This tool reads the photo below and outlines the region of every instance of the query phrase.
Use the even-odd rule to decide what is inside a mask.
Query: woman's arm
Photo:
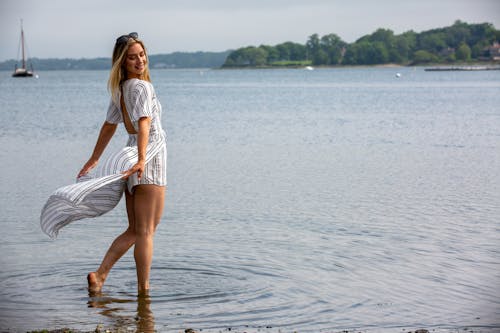
[[[109,122],[104,122],[101,128],[94,150],[90,158],[89,159],[80,171],[77,176],[78,178],[86,174],[97,165],[99,159],[115,132],[118,124],[107,123]]]
[[[138,154],[138,160],[136,164],[131,168],[123,173],[124,177],[122,178],[127,178],[131,175],[137,172],[138,176],[138,179],[141,179],[145,166],[146,156],[146,150],[149,139],[149,134],[151,123],[151,117],[141,117],[138,122],[138,136],[137,140]]]

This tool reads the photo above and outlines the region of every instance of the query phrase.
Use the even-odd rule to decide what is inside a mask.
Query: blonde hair
[[[116,104],[120,103],[121,86],[123,82],[127,79],[127,73],[126,69],[124,65],[127,55],[130,46],[138,42],[142,47],[146,56],[145,70],[142,75],[141,79],[146,81],[151,82],[149,68],[148,66],[149,62],[146,49],[143,42],[136,38],[129,37],[126,43],[124,42],[120,43],[120,42],[115,43],[112,58],[112,66],[108,82],[108,90],[110,91],[112,99]]]

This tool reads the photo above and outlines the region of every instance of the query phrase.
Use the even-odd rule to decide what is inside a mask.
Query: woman
[[[89,291],[100,291],[113,265],[134,245],[134,256],[136,264],[138,293],[143,294],[149,290],[149,278],[153,252],[153,238],[156,228],[160,221],[163,209],[166,185],[166,163],[167,155],[164,132],[161,125],[161,107],[151,83],[148,67],[148,59],[145,47],[136,32],[118,37],[115,43],[108,86],[111,93],[111,100],[105,121],[101,128],[93,153],[78,174],[78,179],[82,178],[98,164],[99,159],[115,132],[118,123],[123,122],[129,135],[127,147],[137,147],[137,159],[133,165],[122,173],[126,183],[125,197],[128,220],[128,228],[114,240],[97,270],[87,275]],[[147,148],[154,145],[158,148],[153,156],[146,157]]]

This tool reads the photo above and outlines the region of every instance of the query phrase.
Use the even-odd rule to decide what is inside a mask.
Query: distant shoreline
[[[314,66],[310,65],[306,66],[302,65],[286,66],[242,66],[222,67],[217,69],[224,70],[241,70],[246,69],[250,70],[259,69],[307,69],[305,68],[314,69],[352,69],[375,68],[471,68],[475,67],[500,68],[500,62],[486,61],[472,61],[474,62],[447,64],[439,63],[419,64],[415,65],[407,64],[400,64],[390,63],[384,64],[362,65],[328,65]]]
[[[397,64],[393,63],[368,65],[332,65],[310,66],[299,65],[287,66],[257,66],[207,67],[152,67],[151,71],[162,70],[247,70],[262,70],[285,69],[342,69],[384,68],[423,68],[427,71],[453,71],[486,70],[500,70],[500,61],[472,61],[474,62],[462,63],[455,63],[451,64],[435,63],[412,65]],[[45,69],[35,70],[35,72],[66,71],[109,71],[111,68],[98,68],[94,69],[90,68],[59,68],[55,69]],[[0,72],[10,72],[13,70],[1,68]]]

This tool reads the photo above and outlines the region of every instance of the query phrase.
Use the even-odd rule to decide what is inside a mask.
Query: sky
[[[380,28],[391,29],[396,34],[411,30],[418,32],[451,25],[458,19],[470,23],[491,23],[500,30],[500,0],[0,0],[0,26],[4,39],[0,52],[0,61],[17,58],[19,46],[20,24],[22,18],[29,56],[40,58],[83,58],[110,57],[115,39],[120,35],[137,31],[151,54],[169,53],[179,51],[223,51],[251,45],[258,46],[263,44],[274,45],[288,41],[304,44],[311,34],[325,35],[333,32],[349,43]]]

